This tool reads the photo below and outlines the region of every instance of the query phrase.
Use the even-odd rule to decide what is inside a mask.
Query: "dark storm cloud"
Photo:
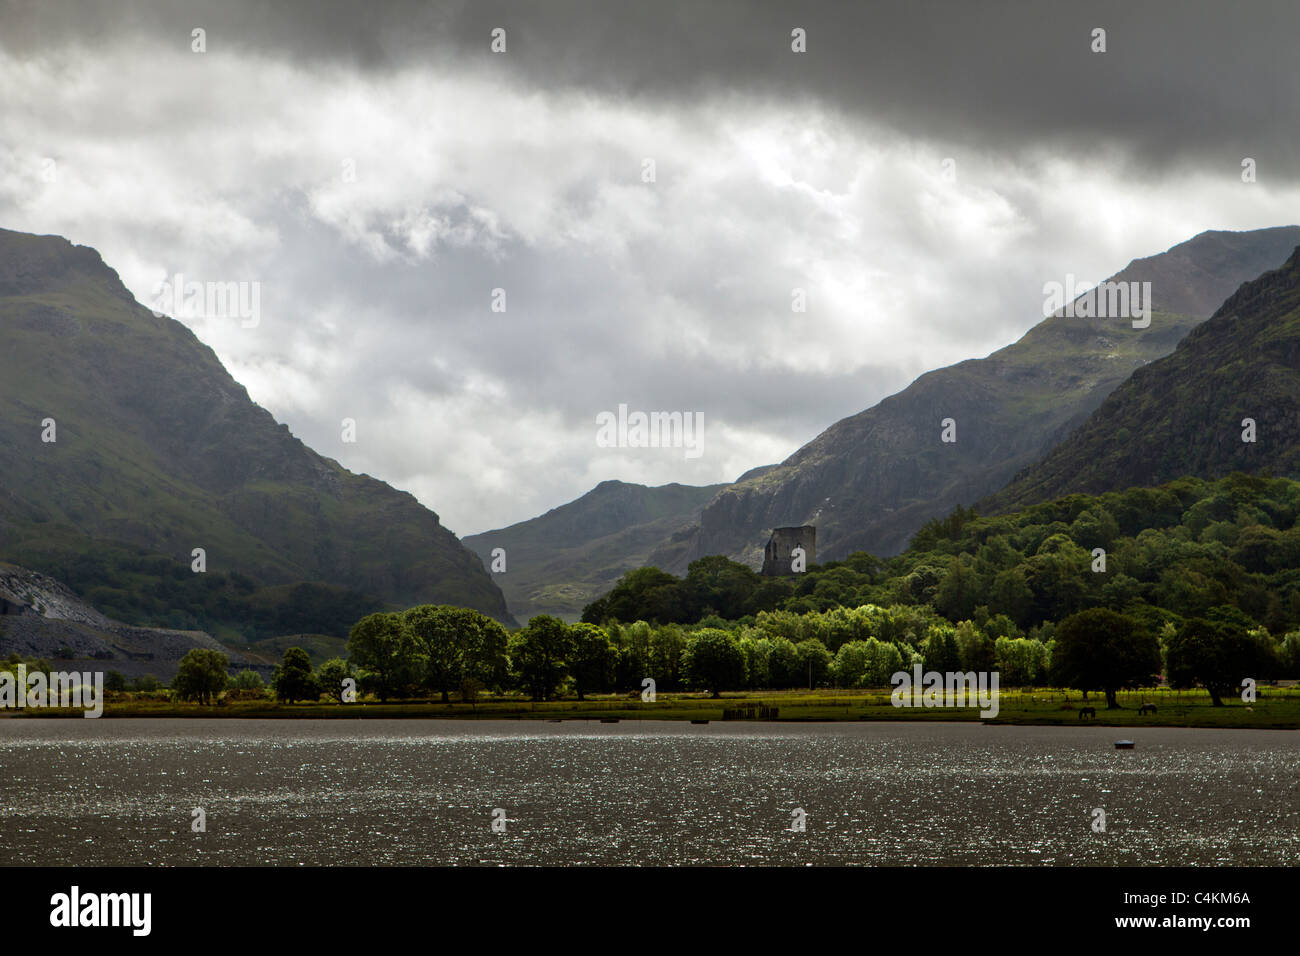
[[[704,93],[730,89],[789,101],[809,97],[913,135],[948,143],[954,156],[965,148],[1089,153],[1119,147],[1130,161],[1128,176],[1158,179],[1187,164],[1235,176],[1245,155],[1259,160],[1261,178],[1294,179],[1300,170],[1299,71],[1294,70],[1300,6],[1292,2],[1028,2],[756,3],[714,2],[594,3],[590,2],[358,3],[337,0],[272,3],[232,0],[160,4],[126,3],[9,2],[2,4],[4,29],[0,42],[17,54],[55,48],[71,37],[92,45],[119,41],[187,43],[191,26],[207,29],[211,54],[230,46],[327,66],[332,63],[376,71],[456,60],[470,67],[499,70],[548,92],[571,87],[634,100],[694,99]],[[508,56],[488,59],[488,35],[495,26],[507,29]],[[790,30],[797,25],[808,32],[808,54],[790,54]],[[1090,52],[1091,30],[1107,30],[1107,53]]]

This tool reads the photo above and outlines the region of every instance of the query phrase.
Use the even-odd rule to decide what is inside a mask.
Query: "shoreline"
[[[536,702],[502,699],[449,703],[422,701],[288,704],[264,700],[225,701],[212,705],[154,700],[115,700],[106,702],[100,719],[133,720],[164,719],[455,720],[550,721],[647,721],[743,724],[902,722],[981,723],[996,726],[1100,726],[1120,728],[1173,727],[1275,730],[1300,730],[1300,695],[1292,692],[1262,696],[1249,708],[1237,702],[1214,708],[1207,698],[1161,692],[1155,694],[1157,714],[1138,714],[1139,698],[1112,711],[1090,702],[1029,694],[1003,694],[997,716],[981,718],[978,708],[930,707],[892,707],[888,695],[869,693],[849,696],[788,693],[749,697],[662,697],[654,703],[614,698]],[[13,709],[0,710],[0,719],[86,719],[83,710],[67,708]],[[1079,710],[1096,706],[1096,719],[1080,719]]]

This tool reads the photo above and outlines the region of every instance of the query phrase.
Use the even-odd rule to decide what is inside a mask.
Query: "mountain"
[[[1184,475],[1210,480],[1238,471],[1300,477],[1300,251],[1298,247],[1284,266],[1247,283],[1225,301],[1212,318],[1191,332],[1172,354],[1134,373],[1071,435],[1009,485],[977,506],[981,512],[998,512],[1058,498],[1074,492],[1097,493],[1129,487],[1157,485]],[[1243,419],[1254,419],[1255,442],[1243,441]]]
[[[292,631],[337,634],[364,612],[439,601],[472,607],[513,625],[501,592],[476,557],[413,496],[313,452],[253,401],[208,348],[179,322],[139,305],[95,250],[56,237],[0,231],[0,558],[48,574],[69,585],[101,611],[129,622],[210,629],[251,639]],[[206,551],[207,574],[190,571],[194,548]]]
[[[624,572],[644,565],[652,547],[697,520],[702,506],[726,485],[686,486],[676,483],[655,487],[608,480],[581,497],[543,515],[505,528],[465,537],[464,542],[491,568],[493,549],[504,548],[506,572],[494,575],[506,596],[510,611],[523,621],[536,614],[552,614],[576,622],[585,605],[609,590]]]
[[[1243,282],[1281,263],[1300,240],[1300,227],[1290,226],[1246,232],[1207,231],[1161,254],[1133,261],[1110,281],[1151,281],[1153,313],[1149,328],[1134,329],[1129,319],[1072,318],[1054,314],[1037,324],[1018,341],[988,356],[924,374],[907,388],[863,412],[836,423],[775,468],[725,488],[704,508],[699,522],[662,543],[650,554],[650,563],[680,574],[695,557],[723,553],[757,568],[768,533],[775,526],[817,525],[819,560],[832,560],[861,549],[884,556],[899,553],[922,523],[996,491],[1077,427],[1135,370],[1172,352],[1180,340]],[[941,442],[941,420],[955,419],[956,442]]]

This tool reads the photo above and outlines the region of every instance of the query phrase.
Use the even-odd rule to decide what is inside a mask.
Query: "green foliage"
[[[926,670],[947,673],[961,670],[961,653],[957,643],[954,626],[936,625],[931,627],[923,652],[923,663]]]
[[[748,567],[720,555],[698,559],[690,565],[685,580],[651,567],[644,567],[628,572],[609,593],[586,607],[581,618],[585,623],[603,623],[610,620],[625,622],[639,620],[661,623],[692,623],[710,615],[732,620],[773,608],[791,595],[790,585],[783,580],[762,577]]]
[[[1175,687],[1203,686],[1210,695],[1214,706],[1222,706],[1222,698],[1234,692],[1248,678],[1258,680],[1274,676],[1279,668],[1278,653],[1266,631],[1248,631],[1239,621],[1232,620],[1230,615],[1221,615],[1211,620],[1196,618],[1185,621],[1170,641],[1166,652],[1169,682]]]
[[[1001,684],[1005,686],[1033,686],[1039,684],[1046,684],[1050,665],[1050,659],[1047,649],[1040,641],[1024,638],[998,637],[995,641],[995,658]]]
[[[271,684],[277,699],[290,703],[300,699],[314,699],[320,695],[313,675],[310,658],[305,650],[296,647],[286,649],[281,663],[275,670]]]
[[[1238,659],[1193,654],[1177,638],[1185,617],[1199,615],[1215,627],[1234,628],[1273,652],[1250,674],[1229,674],[1231,680],[1288,670],[1300,675],[1300,575],[1290,550],[1300,536],[1300,482],[1232,477],[1214,483],[1185,478],[1168,486],[1097,496],[1075,495],[1014,514],[985,519],[963,510],[917,539],[924,544],[884,563],[864,553],[816,567],[775,589],[752,571],[720,557],[697,560],[684,580],[649,567],[630,572],[574,626],[540,615],[487,656],[491,663],[473,670],[472,680],[522,691],[540,702],[569,692],[640,691],[647,676],[662,690],[793,689],[832,683],[841,687],[889,687],[891,675],[919,663],[933,672],[999,670],[1004,686],[1039,686],[1052,681],[1106,694],[1111,703],[1121,689],[1149,685],[1158,678],[1162,642],[1173,663],[1197,660],[1183,679],[1200,684]],[[466,635],[495,626],[469,611],[419,607],[402,615],[372,614],[353,627],[348,650],[366,685],[396,694],[419,684],[433,691],[455,689],[474,655]],[[1105,570],[1094,571],[1094,547],[1107,549]],[[1279,643],[1262,636],[1263,628],[1288,635]]]
[[[649,669],[647,673],[655,677],[658,686],[666,690],[680,689],[684,684],[682,668],[682,661],[687,639],[682,630],[674,624],[654,628],[649,635]]]
[[[344,681],[350,678],[355,679],[353,669],[349,662],[340,658],[333,658],[326,661],[318,668],[316,676],[318,691],[322,694],[327,695],[332,701],[344,702]]]
[[[797,648],[794,642],[784,636],[770,637],[767,667],[771,687],[781,689],[791,688],[799,685],[801,678]]]
[[[1144,619],[1158,615],[1203,616],[1212,607],[1231,604],[1275,634],[1300,628],[1300,483],[1286,479],[1234,475],[1212,482],[1184,478],[1161,488],[1137,488],[1097,496],[1075,495],[1013,514],[979,518],[963,510],[915,539],[910,550],[886,563],[884,574],[853,572],[854,561],[840,562],[829,579],[826,565],[808,570],[797,591],[826,593],[847,608],[870,603],[908,605],[957,621],[968,618],[978,621],[977,605],[984,605],[992,618],[1003,615],[1023,631],[1092,607],[1106,607]],[[1106,549],[1105,571],[1093,571],[1093,548]],[[823,638],[833,652],[843,641]]]
[[[854,641],[843,645],[837,653],[833,669],[837,683],[844,687],[888,687],[891,675],[904,668],[904,660],[898,647],[891,643],[885,643],[869,637],[866,641]]]
[[[745,676],[745,656],[732,632],[714,628],[706,628],[693,633],[687,642],[684,657],[685,672],[691,686],[708,690],[714,698],[719,697],[722,689],[739,687],[743,684]]]
[[[265,688],[266,684],[260,673],[251,669],[243,669],[231,679],[230,687],[235,690],[261,690]]]
[[[1300,631],[1294,631],[1285,635],[1278,650],[1280,675],[1294,679],[1300,677]]]
[[[177,673],[171,684],[172,689],[180,700],[192,700],[204,705],[210,704],[227,685],[229,662],[227,655],[215,650],[204,648],[196,648],[189,651],[179,662]]]
[[[811,689],[826,684],[830,674],[833,659],[824,644],[819,640],[812,638],[796,644],[796,666],[801,674],[806,676],[804,685]]]
[[[1121,689],[1154,685],[1161,662],[1160,650],[1155,637],[1132,618],[1104,608],[1093,608],[1072,615],[1061,622],[1056,632],[1052,668],[1055,679],[1063,685],[1085,690],[1103,690],[1109,707],[1116,708],[1116,692]]]
[[[571,627],[571,648],[569,666],[577,698],[582,701],[586,692],[601,692],[609,690],[614,679],[618,653],[603,628],[587,623],[580,623]]]
[[[423,665],[422,685],[440,694],[444,702],[448,702],[450,691],[459,687],[467,679],[486,684],[501,684],[506,676],[508,635],[498,622],[474,610],[440,605],[424,605],[407,610],[401,617],[402,626],[414,643],[419,660]]]
[[[361,685],[364,689],[377,695],[382,702],[401,694],[418,679],[422,666],[417,643],[404,624],[400,614],[380,612],[366,616],[355,624],[350,631],[347,648],[350,661],[362,670]]]
[[[548,615],[538,615],[529,620],[528,626],[512,635],[509,642],[509,655],[512,674],[515,684],[526,692],[534,701],[543,701],[555,698],[567,674],[568,662],[573,653],[573,635],[568,625],[559,619]]]
[[[935,518],[928,521],[915,535],[912,542],[912,548],[916,550],[930,550],[941,541],[957,541],[966,525],[977,517],[976,512],[960,505],[944,519]]]

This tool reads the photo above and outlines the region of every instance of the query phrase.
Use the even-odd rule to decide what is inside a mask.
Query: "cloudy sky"
[[[602,4],[532,0],[517,3],[187,2],[160,4],[0,0],[0,227],[60,235],[97,248],[143,303],[166,277],[260,284],[260,323],[203,315],[182,317],[258,400],[317,451],[414,493],[460,535],[530,518],[609,480],[716,483],[785,457],[837,419],[866,408],[931,368],[990,352],[1014,340],[1042,316],[1042,283],[1069,273],[1095,281],[1207,229],[1246,229],[1300,222],[1300,75],[1293,64],[1300,19],[1294,3],[699,3]],[[632,410],[703,413],[704,451],[598,447],[596,416],[625,404]],[[1257,160],[1257,182],[1242,183],[1242,158]],[[341,419],[357,420],[356,443],[342,441]],[[807,312],[792,312],[793,289],[805,289]],[[806,31],[806,53],[791,50],[794,29]],[[1093,52],[1093,29],[1105,28],[1106,52]],[[493,289],[505,289],[505,311],[493,311]],[[505,52],[492,51],[494,29],[504,29]]]

